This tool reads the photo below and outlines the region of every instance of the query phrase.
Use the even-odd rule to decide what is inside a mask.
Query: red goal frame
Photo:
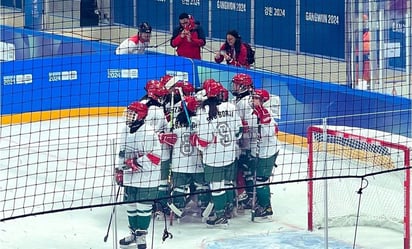
[[[308,157],[308,192],[307,190],[308,202],[307,225],[309,231],[313,231],[314,224],[313,213],[314,192],[313,185],[314,169],[314,147],[313,134],[316,133],[324,134],[325,131],[327,135],[333,136],[337,136],[348,139],[352,139],[371,144],[377,144],[381,146],[402,151],[404,156],[403,158],[405,170],[405,176],[403,184],[404,192],[404,213],[403,222],[404,244],[404,249],[410,249],[410,169],[409,171],[410,163],[410,157],[411,149],[406,144],[396,143],[352,133],[349,132],[344,129],[338,129],[344,127],[349,128],[360,129],[360,128],[341,126],[326,126],[326,130],[321,126],[310,126],[307,131]],[[398,136],[397,134],[392,136]]]

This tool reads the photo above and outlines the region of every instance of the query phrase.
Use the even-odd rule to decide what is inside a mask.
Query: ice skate
[[[119,241],[120,248],[136,248],[136,245],[138,249],[146,249],[146,237],[147,231],[143,230],[136,230],[130,232],[130,235],[125,237]]]
[[[224,229],[228,228],[228,219],[224,216],[220,216],[222,217],[213,218],[215,219],[210,219],[206,221],[207,227],[212,228],[224,228]]]
[[[258,206],[255,210],[255,222],[272,222],[273,211],[271,206],[269,206],[265,208]]]
[[[233,218],[237,216],[237,208],[235,208],[235,204],[234,206],[231,202],[230,204],[227,204],[225,208],[225,212],[224,214],[227,219],[229,219]]]

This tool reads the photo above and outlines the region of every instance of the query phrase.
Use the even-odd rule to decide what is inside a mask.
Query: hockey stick
[[[172,202],[168,204],[168,205],[171,210],[170,225],[173,225],[173,213],[180,217],[182,217],[183,213],[180,209],[175,206],[173,202]],[[183,106],[184,111],[189,124],[189,127],[191,127],[191,121],[187,110],[186,101],[185,103],[183,92],[181,87],[177,88],[174,88],[178,90]],[[174,91],[172,91],[171,103],[172,107],[171,112],[171,132],[173,131],[174,127],[173,121],[174,111]],[[171,155],[172,157],[172,152]]]
[[[108,236],[110,231],[111,225],[113,218],[114,215],[116,210],[116,205],[113,206],[113,207],[109,221],[109,223],[107,229],[106,235],[104,237],[104,242],[107,242]],[[116,198],[115,202],[117,202],[120,192],[121,188],[121,186],[119,185],[116,196]]]
[[[256,155],[254,171],[253,182],[253,190],[252,199],[251,218],[252,223],[255,219],[256,200],[257,199],[256,196],[257,195],[256,191],[257,191],[256,185],[257,179],[256,181],[257,174],[257,170],[259,159],[260,144],[261,138],[261,125],[259,119],[259,117],[257,121],[258,123],[258,133],[257,142]]]
[[[203,48],[208,52],[215,54],[216,52],[211,49],[207,48],[209,47],[204,46],[201,48]]]
[[[173,132],[174,128],[174,91],[173,89],[171,93],[170,112],[170,132]],[[172,164],[171,165],[172,160],[173,148],[171,148],[170,153],[170,169],[168,179],[168,184],[171,191],[173,189],[172,178],[172,168],[171,170]],[[171,226],[173,225],[173,221],[175,210],[174,211],[171,207],[172,204],[174,207],[172,200],[173,200],[172,197],[170,200],[171,204],[168,203],[168,205],[171,210],[169,218],[169,225]],[[172,80],[173,80],[173,87],[176,83],[176,77],[173,77],[173,78],[166,83],[168,83]],[[172,86],[168,89],[169,90]],[[171,193],[170,196],[171,197]]]
[[[181,80],[178,77],[174,76],[165,84],[165,88],[169,91],[172,87],[174,87],[177,82]],[[172,94],[173,95],[174,95],[173,91]]]
[[[111,227],[112,220],[116,213],[116,205],[114,205],[112,211],[109,221],[109,223],[106,234],[104,238],[104,242],[107,242],[108,235]],[[116,148],[116,144],[115,139],[112,139],[111,150],[112,156],[113,154],[112,161],[113,165],[116,165],[116,153],[115,154]],[[119,184],[116,195],[115,203],[117,202],[120,194],[121,186]],[[114,237],[116,237],[113,239],[117,240],[117,235],[113,232]],[[115,221],[114,227],[117,231],[117,224]],[[116,166],[114,168],[116,173]],[[113,189],[115,189],[114,185],[113,184]],[[113,180],[114,182],[114,177]]]
[[[147,46],[147,48],[156,48],[169,42],[170,42],[171,38],[169,40],[168,38],[165,42],[159,43],[161,44],[151,45]]]
[[[185,101],[183,92],[181,87],[180,87],[178,88],[177,88],[180,95],[183,107],[188,123],[190,129],[192,129],[191,121],[187,108],[186,101]]]

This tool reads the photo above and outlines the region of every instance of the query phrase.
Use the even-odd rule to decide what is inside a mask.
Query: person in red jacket
[[[243,44],[240,36],[236,30],[229,30],[226,35],[226,39],[225,43],[221,46],[220,51],[216,52],[215,57],[215,62],[220,63],[225,60],[228,65],[232,65],[240,67],[244,67],[249,68],[250,66],[247,60],[247,47]]]
[[[195,22],[194,17],[186,13],[179,14],[179,26],[174,29],[173,34],[171,41],[171,46],[176,49],[177,55],[193,59],[201,59],[201,48],[206,44],[204,31],[198,22]]]

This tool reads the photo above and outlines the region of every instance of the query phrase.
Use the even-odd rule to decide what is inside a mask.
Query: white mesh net
[[[313,210],[312,216],[314,228],[321,228],[325,226],[325,217],[327,216],[328,227],[352,226],[357,224],[366,226],[383,227],[399,231],[404,231],[405,219],[410,220],[406,217],[405,207],[407,202],[405,192],[409,187],[409,178],[405,169],[407,165],[405,162],[406,154],[409,153],[408,147],[409,139],[404,137],[376,131],[351,127],[340,127],[328,126],[326,130],[319,127],[313,129],[309,141],[309,150],[310,156],[309,169],[314,179],[328,178],[328,180],[319,180],[313,181],[313,189],[309,188],[309,194],[313,199],[309,204]],[[328,212],[324,212],[326,207]]]

